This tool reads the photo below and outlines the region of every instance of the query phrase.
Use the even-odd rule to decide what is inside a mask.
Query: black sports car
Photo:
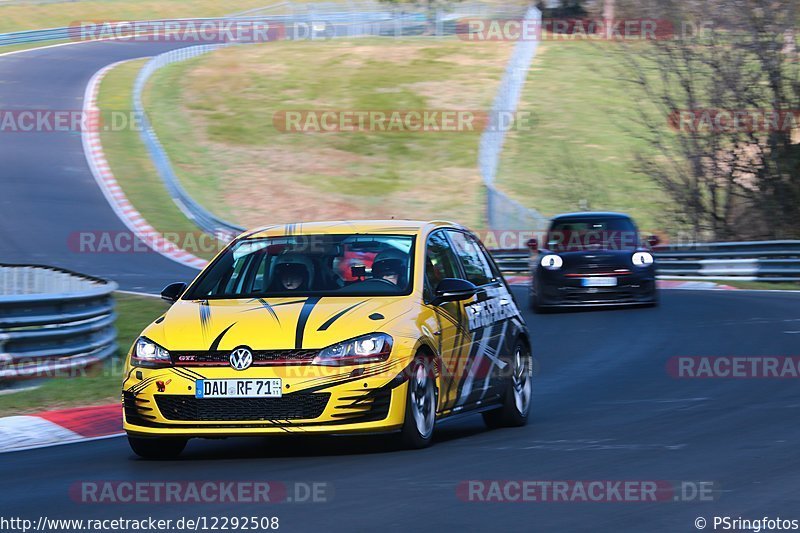
[[[531,261],[532,279],[530,291],[530,304],[535,313],[551,307],[628,305],[634,304],[657,305],[656,266],[650,248],[658,243],[657,237],[650,237],[645,243],[640,239],[637,227],[631,218],[623,213],[582,212],[556,216],[552,221],[545,242],[540,247],[534,238],[528,243],[533,252]]]

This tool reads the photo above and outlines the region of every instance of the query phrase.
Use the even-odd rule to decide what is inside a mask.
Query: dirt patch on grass
[[[184,149],[204,148],[197,158],[183,157],[183,162],[212,156],[214,167],[220,170],[218,198],[237,223],[250,227],[290,221],[350,218],[447,218],[473,225],[483,222],[482,186],[476,162],[480,132],[396,133],[383,132],[287,134],[276,130],[272,123],[273,113],[288,109],[325,110],[370,110],[411,109],[480,111],[489,109],[512,48],[512,43],[467,43],[456,40],[436,41],[398,41],[373,39],[354,42],[304,43],[281,43],[220,51],[203,58],[181,75],[181,114],[193,141],[183,140]],[[189,164],[181,170],[196,172]]]

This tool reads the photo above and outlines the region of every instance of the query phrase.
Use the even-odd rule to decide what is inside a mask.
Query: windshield
[[[414,237],[386,235],[300,235],[257,239],[247,239],[236,242],[206,270],[187,292],[185,299],[286,297],[297,296],[367,296],[410,294]]]
[[[553,222],[547,237],[547,249],[562,252],[588,250],[630,250],[638,248],[639,240],[637,229],[631,220],[627,218],[614,217],[616,218],[597,218],[561,219]]]

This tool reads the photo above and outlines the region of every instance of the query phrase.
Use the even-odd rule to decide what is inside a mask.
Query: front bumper
[[[582,285],[582,277],[568,277],[561,273],[542,271],[535,273],[532,288],[536,293],[539,305],[543,307],[617,306],[643,304],[652,304],[657,302],[657,291],[655,273],[655,269],[646,269],[646,272],[634,272],[625,275],[615,276],[618,285],[611,287],[586,287]]]
[[[236,371],[229,368],[204,368],[172,367],[156,369],[131,367],[123,386],[123,428],[129,435],[144,436],[214,437],[298,433],[341,433],[394,431],[402,426],[405,409],[407,381],[403,379],[402,363],[388,361],[361,367],[318,367],[314,366],[270,367],[253,367],[244,371]],[[194,394],[195,381],[199,379],[276,378],[282,379],[283,395],[279,398],[196,398]]]

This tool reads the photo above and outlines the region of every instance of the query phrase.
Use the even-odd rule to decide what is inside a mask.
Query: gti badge
[[[231,367],[237,370],[246,370],[252,363],[253,358],[250,350],[246,348],[238,348],[230,353],[229,360]]]

